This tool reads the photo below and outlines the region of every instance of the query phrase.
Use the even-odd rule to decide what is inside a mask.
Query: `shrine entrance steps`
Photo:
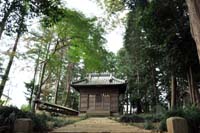
[[[59,128],[56,129],[51,132],[54,133],[89,133],[151,133],[151,131],[147,130],[141,129],[137,127],[124,124],[122,124],[113,120],[108,119],[110,118],[102,117],[92,117],[85,120],[80,121],[73,124],[69,125]]]
[[[87,116],[94,116],[92,117],[96,116],[101,117],[106,116],[110,116],[110,111],[105,111],[101,110],[103,111],[100,111],[96,110],[98,111],[94,110],[88,110],[87,112]]]

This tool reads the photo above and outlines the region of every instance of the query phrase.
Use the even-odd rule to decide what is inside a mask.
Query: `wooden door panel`
[[[95,110],[95,95],[89,95],[89,110]]]
[[[106,110],[110,110],[110,96],[108,95],[104,95],[103,98],[103,109]]]
[[[96,101],[95,106],[95,110],[103,110],[102,103],[102,94],[96,94],[96,99],[95,103]]]

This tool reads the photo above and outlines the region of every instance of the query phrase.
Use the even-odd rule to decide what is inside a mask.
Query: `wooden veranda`
[[[38,100],[35,100],[35,102],[38,106],[39,111],[40,110],[44,110],[50,112],[58,113],[68,115],[78,115],[79,112],[78,111],[71,108],[66,107],[59,105],[46,102]]]

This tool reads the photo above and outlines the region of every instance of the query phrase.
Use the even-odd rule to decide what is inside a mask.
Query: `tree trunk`
[[[56,84],[56,89],[55,96],[54,103],[57,104],[58,95],[58,91],[61,79],[62,65],[61,65],[58,71],[58,78]],[[61,60],[62,64],[63,62],[64,50],[62,49],[60,54]],[[55,52],[58,46],[59,42],[57,42],[57,44],[55,48]],[[64,45],[63,44],[63,46],[64,46]]]
[[[188,75],[188,83],[190,95],[191,103],[195,105],[200,106],[200,96],[198,90],[198,88],[196,82],[193,78],[192,68],[190,65]]]
[[[200,1],[198,0],[186,0],[186,1],[188,8],[190,23],[190,25],[191,33],[196,43],[198,53],[199,61],[200,59]]]
[[[132,114],[133,110],[132,102],[131,99],[133,96],[132,97],[132,92],[130,92],[129,97],[130,109],[130,114]]]
[[[40,96],[43,83],[44,76],[46,69],[47,62],[49,53],[50,45],[49,43],[47,47],[47,52],[45,56],[45,60],[43,65],[42,68],[39,82],[38,91],[37,89],[35,100],[40,100]],[[36,106],[36,105],[34,101],[32,107],[32,111],[34,114]]]
[[[9,61],[4,74],[2,77],[2,80],[0,86],[0,99],[3,93],[3,91],[5,87],[6,83],[8,79],[9,73],[13,62],[14,58],[17,48],[17,47],[19,40],[21,32],[18,32],[17,35],[14,45],[14,46],[12,50],[12,52],[10,56]]]
[[[139,113],[137,114],[142,113],[142,107],[140,99],[137,99],[136,103],[137,109],[137,113]]]
[[[158,101],[157,90],[156,83],[155,72],[155,68],[153,64],[151,62],[151,74],[152,82],[153,92],[152,105],[155,106],[156,106]]]
[[[176,103],[177,89],[177,83],[176,78],[174,74],[172,74],[171,77],[171,109],[175,109],[176,107]]]
[[[192,70],[191,65],[189,68],[188,75],[189,91],[190,89],[189,93],[190,91],[190,96],[192,104],[195,104],[195,100],[194,89],[194,84]]]
[[[33,81],[33,89],[31,90],[30,99],[31,103],[30,104],[32,114],[33,113],[35,112],[35,108],[34,110],[35,106],[33,96],[34,92],[36,89],[35,83],[36,79],[37,72],[39,64],[40,50],[38,56],[38,57],[36,61],[36,66],[35,67]]]
[[[126,105],[127,105],[126,108],[126,114],[128,114],[129,108],[129,101],[128,92],[127,94]]]
[[[70,63],[70,61],[67,67],[67,71],[66,75],[67,73],[66,82],[66,89],[67,93],[65,103],[64,105],[67,106],[68,100],[69,102],[70,92],[70,86],[72,75],[73,63]]]
[[[61,68],[60,68],[57,81],[56,82],[56,89],[55,96],[54,103],[57,104],[58,92],[59,86],[61,75]]]
[[[195,104],[196,106],[200,107],[200,95],[198,89],[198,87],[195,81],[194,83],[194,90]]]
[[[13,47],[12,52],[9,58],[9,61],[4,74],[2,78],[2,80],[0,86],[0,99],[3,93],[3,91],[5,87],[6,83],[8,79],[9,74],[14,58],[17,48],[18,44],[23,28],[24,24],[24,19],[25,15],[26,14],[22,13],[20,18],[19,19],[19,27],[17,31],[17,36],[15,40],[14,46]],[[1,35],[4,29],[3,30],[0,26],[0,38],[1,36]],[[4,20],[2,20],[2,22],[0,24],[2,26],[4,22]],[[11,6],[13,6],[15,1],[13,1]]]
[[[188,85],[190,97],[190,100],[192,104],[194,103],[193,94],[192,96],[193,92],[191,91],[193,91],[191,82],[190,71],[188,71],[187,75]]]

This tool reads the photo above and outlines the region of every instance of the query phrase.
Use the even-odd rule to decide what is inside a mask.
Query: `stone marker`
[[[15,122],[14,127],[14,133],[32,133],[32,120],[31,119],[23,118],[19,118],[21,119],[17,119]]]
[[[168,133],[189,133],[188,130],[188,126],[187,122],[184,118],[180,117],[171,117],[167,119],[167,127]]]

